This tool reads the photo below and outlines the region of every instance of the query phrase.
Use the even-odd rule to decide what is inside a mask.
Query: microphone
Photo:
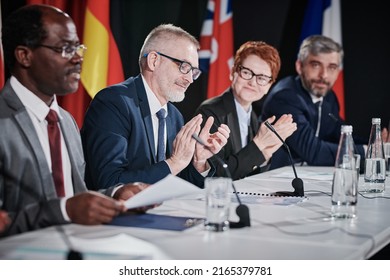
[[[342,124],[340,119],[335,116],[334,114],[330,113],[327,115],[336,123],[340,124],[341,125]]]
[[[232,181],[232,185],[233,191],[239,204],[236,209],[236,213],[239,218],[239,222],[230,222],[229,220],[229,227],[232,228],[237,228],[250,227],[250,218],[249,209],[246,205],[242,203],[234,185],[233,180]],[[222,166],[223,167],[228,178],[232,179],[232,177],[227,165],[223,160],[223,159],[213,152],[203,141],[199,136],[194,133],[192,136],[195,140],[205,148],[212,153],[215,158]]]
[[[83,256],[81,252],[74,250],[69,238],[62,225],[61,224],[54,226],[56,231],[60,234],[60,238],[65,244],[68,250],[67,255],[67,260],[82,260]],[[37,202],[41,200],[37,197],[37,194],[32,191],[28,188],[23,186],[27,185],[16,178],[6,170],[2,168],[2,162],[0,162],[0,168],[1,172],[0,175],[7,179],[15,182],[20,187],[20,191],[32,196],[33,198],[37,198]],[[37,219],[40,215],[42,210],[41,206],[32,224],[35,225],[37,221]],[[13,227],[16,220],[16,215],[13,220],[4,233],[8,231]],[[52,215],[52,212],[49,212],[49,215]]]
[[[304,196],[304,187],[303,180],[297,176],[297,173],[295,167],[289,147],[286,143],[277,132],[271,124],[267,121],[263,122],[267,127],[269,129],[273,132],[282,143],[286,150],[287,150],[289,159],[292,167],[293,169],[294,175],[295,177],[292,182],[292,187],[294,188],[294,192],[284,191],[280,191],[275,193],[275,195],[286,196]]]

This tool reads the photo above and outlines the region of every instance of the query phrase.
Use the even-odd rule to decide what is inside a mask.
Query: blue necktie
[[[164,138],[166,117],[166,113],[165,109],[161,109],[156,113],[158,120],[159,118],[158,135],[157,155],[157,160],[158,162],[164,160],[165,160],[165,140]]]

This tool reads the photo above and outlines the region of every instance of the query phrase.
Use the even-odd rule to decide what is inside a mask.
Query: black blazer
[[[249,133],[249,142],[243,149],[241,146],[241,140],[237,112],[232,91],[229,89],[221,95],[204,101],[196,110],[196,114],[201,113],[205,122],[209,116],[213,116],[215,125],[211,131],[215,132],[217,127],[223,123],[228,125],[231,131],[227,144],[222,148],[218,155],[226,162],[233,179],[234,180],[242,178],[260,171],[259,166],[265,162],[265,158],[252,139],[259,127],[259,123],[256,114],[252,111]],[[220,164],[214,163],[217,169],[216,174],[218,176],[226,176],[226,172]]]

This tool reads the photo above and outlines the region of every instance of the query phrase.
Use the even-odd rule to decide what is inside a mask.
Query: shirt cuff
[[[68,198],[61,198],[60,201],[60,207],[63,217],[67,222],[71,222],[71,220],[67,213],[66,208],[66,203]]]

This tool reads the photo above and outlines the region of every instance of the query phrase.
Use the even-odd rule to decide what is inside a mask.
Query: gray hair
[[[152,51],[163,51],[165,46],[167,42],[174,41],[181,38],[186,39],[193,43],[198,50],[201,47],[197,39],[186,31],[181,28],[176,26],[172,24],[161,24],[153,29],[147,36],[144,42],[140,52],[139,59],[139,66],[141,70],[144,69],[145,63],[145,59],[143,59],[145,55]]]
[[[342,62],[344,54],[343,49],[341,45],[330,38],[322,35],[313,35],[306,38],[301,44],[298,55],[298,60],[302,62],[306,60],[309,55],[313,55],[316,56],[322,53],[328,53],[337,52],[340,56],[340,63]]]

